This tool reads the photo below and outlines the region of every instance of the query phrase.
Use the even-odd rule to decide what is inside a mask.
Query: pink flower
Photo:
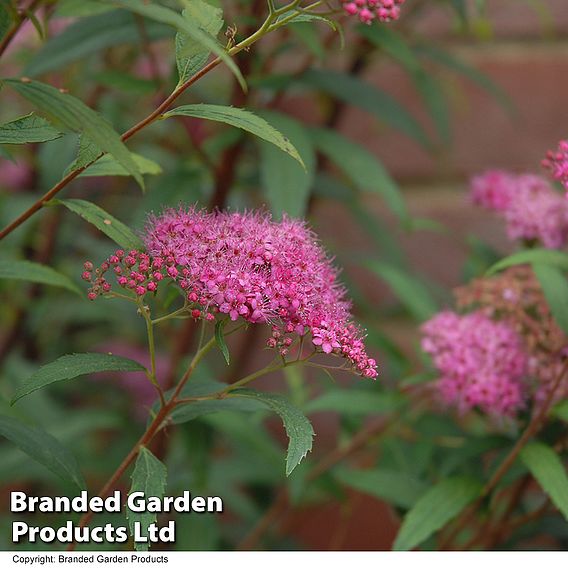
[[[313,345],[325,353],[333,353],[348,360],[356,372],[370,378],[377,377],[376,362],[367,356],[360,330],[353,324],[345,289],[337,282],[337,271],[314,235],[303,222],[286,218],[279,222],[273,222],[269,215],[260,213],[208,213],[193,207],[188,209],[168,210],[160,216],[149,218],[144,239],[149,254],[131,250],[120,264],[123,274],[117,279],[120,286],[134,289],[142,295],[148,290],[155,291],[162,280],[173,280],[179,285],[198,317],[209,319],[220,313],[234,321],[240,318],[251,323],[268,323],[273,325],[273,336],[270,345],[282,350],[291,346],[291,337],[311,333]],[[100,294],[105,291],[107,262],[93,275],[91,293]]]
[[[560,182],[568,191],[568,140],[563,140],[559,142],[557,150],[548,152],[545,159],[542,162],[543,167],[551,171],[553,179]]]
[[[517,177],[517,187],[515,197],[504,215],[507,225],[507,232],[510,239],[538,240],[545,248],[554,249],[562,248],[568,241],[568,203],[543,177],[532,175],[525,175]]]
[[[362,23],[369,24],[375,20],[382,22],[390,22],[398,19],[400,15],[400,7],[406,0],[341,0],[345,12],[350,16],[357,16]]]
[[[433,357],[433,362],[440,374],[437,384],[438,392],[445,403],[455,406],[462,412],[477,408],[490,415],[499,416],[514,416],[524,405],[526,386],[523,380],[527,370],[528,358],[519,335],[509,324],[502,322],[495,322],[482,312],[474,312],[462,316],[450,311],[443,311],[423,325],[423,333],[422,348]]]
[[[514,194],[516,177],[510,173],[500,170],[490,170],[473,178],[471,182],[470,196],[473,203],[486,209],[499,212],[506,210],[512,201]]]

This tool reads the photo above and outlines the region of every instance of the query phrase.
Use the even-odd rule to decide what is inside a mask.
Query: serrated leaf
[[[12,405],[21,398],[52,383],[70,380],[80,376],[94,373],[115,371],[132,372],[146,372],[145,367],[133,360],[118,356],[101,353],[80,353],[61,356],[57,360],[43,366],[26,380],[16,391],[11,401]]]
[[[343,415],[357,416],[361,416],[373,414],[377,415],[391,412],[400,406],[404,400],[402,396],[395,392],[380,393],[363,390],[354,390],[332,389],[307,403],[302,410],[307,413],[328,411],[339,412]]]
[[[429,319],[432,315],[438,311],[438,306],[436,302],[421,282],[412,274],[396,266],[378,261],[370,260],[364,263],[368,268],[385,281],[411,314],[417,319],[421,321]]]
[[[542,289],[549,308],[558,326],[568,335],[568,280],[566,275],[558,268],[554,266],[538,263],[533,263],[533,269]]]
[[[80,490],[85,489],[86,485],[75,458],[71,452],[61,445],[58,440],[46,432],[36,427],[30,427],[11,417],[0,415],[0,434],[17,446],[22,451],[34,460],[41,464],[65,481],[77,486]]]
[[[184,116],[204,119],[224,123],[246,131],[276,146],[294,158],[304,167],[304,163],[297,150],[290,141],[264,119],[245,109],[219,105],[203,104],[194,104],[192,105],[185,105],[171,110],[164,114],[162,118],[168,118],[172,116]]]
[[[360,191],[370,191],[381,195],[391,210],[401,219],[407,219],[408,215],[405,204],[399,189],[394,181],[376,157],[371,154],[363,147],[351,141],[334,131],[323,129],[311,129],[311,135],[315,145],[329,160],[345,174]]]
[[[139,452],[131,478],[132,483],[129,495],[135,492],[142,492],[147,500],[148,497],[156,497],[160,499],[164,496],[166,488],[167,474],[167,467],[145,447],[141,447]],[[131,534],[134,534],[134,522],[140,522],[140,534],[145,535],[149,526],[156,521],[157,514],[152,512],[136,513],[127,508],[127,517]],[[147,551],[150,543],[136,542],[134,544],[136,551]]]
[[[231,364],[230,363],[230,353],[224,337],[224,327],[228,320],[220,320],[216,322],[215,329],[215,341],[225,360],[227,365]]]
[[[129,151],[122,141],[120,136],[106,119],[78,99],[51,86],[37,81],[29,80],[6,79],[1,82],[8,85],[48,115],[70,130],[82,133],[100,149],[110,154],[136,179],[140,186],[144,187],[143,178]]]
[[[109,154],[103,156],[95,163],[77,177],[117,176],[130,176],[131,174]],[[132,152],[131,156],[133,160],[137,165],[142,175],[157,175],[163,172],[160,165],[154,161],[143,156]]]
[[[282,420],[289,439],[286,461],[286,475],[289,476],[295,468],[302,460],[312,448],[313,438],[315,434],[312,425],[305,415],[284,396],[275,394],[263,393],[247,389],[239,389],[232,392],[230,396],[247,397],[258,401],[262,403],[268,408],[279,415]]]
[[[407,509],[412,507],[426,491],[427,486],[422,482],[404,472],[383,469],[365,470],[352,470],[344,468],[334,472],[334,477],[343,483],[353,488],[393,504]]]
[[[67,277],[48,266],[25,260],[0,260],[0,279],[26,280],[25,281],[61,287],[80,294],[78,287]]]
[[[176,53],[176,61],[179,78],[178,84],[184,83],[205,65],[210,54],[210,49],[195,41],[186,34],[178,32],[175,39]],[[217,36],[223,25],[223,13],[221,9],[212,6],[203,0],[188,0],[187,6],[182,13],[183,17],[195,23],[201,29],[213,37]]]
[[[124,249],[143,249],[143,242],[123,223],[109,214],[97,205],[91,202],[79,199],[67,199],[65,200],[53,200],[49,204],[59,204],[64,206],[71,211],[77,214],[96,227]]]
[[[487,272],[488,277],[500,271],[510,267],[522,264],[532,264],[537,263],[555,267],[568,272],[568,254],[559,251],[547,249],[531,249],[522,251],[513,254],[501,260],[493,265]]]
[[[164,6],[152,4],[152,5],[145,4],[136,0],[104,0],[107,2],[153,20],[169,25],[186,34],[205,48],[214,53],[226,64],[233,73],[239,82],[242,88],[246,91],[246,83],[238,67],[224,48],[217,42],[213,36],[202,29],[195,23],[191,20],[185,18],[180,14]]]
[[[538,442],[533,442],[524,447],[520,453],[520,458],[544,491],[559,510],[568,522],[568,478],[565,467],[562,461],[554,450],[545,444]]]
[[[423,542],[453,519],[478,496],[481,490],[481,484],[475,480],[463,478],[448,478],[443,480],[426,492],[406,515],[396,538],[393,549],[397,551],[411,550]]]
[[[303,75],[299,80],[303,83],[325,92],[350,105],[358,107],[370,113],[389,126],[402,132],[423,146],[429,148],[431,144],[420,123],[392,96],[370,84],[354,76],[337,71],[313,69]]]
[[[20,144],[44,142],[56,139],[63,135],[61,132],[51,126],[48,121],[31,113],[30,114],[0,125],[0,144]]]
[[[69,64],[113,46],[129,44],[138,44],[141,40],[139,25],[134,16],[127,12],[114,10],[111,6],[97,5],[104,9],[105,13],[79,19],[61,32],[52,36],[35,55],[22,73],[27,76],[33,77],[57,70]],[[172,36],[172,29],[168,26],[151,21],[145,23],[145,33],[149,42]]]
[[[305,129],[300,123],[282,114],[273,112],[263,112],[261,117],[265,118],[297,148],[304,161],[305,168],[301,167],[292,157],[284,154],[272,145],[265,142],[260,142],[261,166],[261,173],[263,185],[272,211],[276,218],[281,218],[284,213],[292,217],[304,217],[315,173],[315,154],[312,142]]]

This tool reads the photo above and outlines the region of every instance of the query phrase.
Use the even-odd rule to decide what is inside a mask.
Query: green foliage
[[[316,159],[312,142],[305,128],[298,122],[284,115],[273,112],[263,112],[262,116],[289,140],[302,158],[304,168],[289,155],[284,154],[272,145],[265,142],[260,142],[261,166],[261,174],[262,184],[272,211],[276,218],[280,218],[285,213],[292,217],[303,217],[306,212],[311,188],[314,182]]]
[[[183,84],[203,67],[208,60],[211,50],[207,47],[196,41],[186,34],[179,31],[176,35],[175,45],[176,51],[176,61],[179,79],[178,84]],[[222,10],[212,6],[203,0],[188,0],[187,6],[181,14],[185,19],[196,23],[199,28],[213,37],[217,36],[223,26],[223,15]]]
[[[376,415],[388,413],[393,411],[400,407],[404,400],[397,392],[375,392],[375,389],[371,390],[355,390],[331,389],[318,397],[314,398],[305,405],[303,410],[308,413],[327,411],[340,412],[345,415],[363,416],[368,415]]]
[[[453,519],[469,504],[479,495],[481,487],[477,481],[463,478],[446,478],[430,489],[422,496],[405,516],[401,527],[394,544],[393,549],[399,551],[410,550],[418,546]]]
[[[276,146],[291,156],[296,160],[304,167],[304,163],[298,152],[292,143],[264,119],[244,109],[218,105],[202,104],[197,104],[193,105],[185,105],[169,111],[163,115],[163,118],[168,118],[174,116],[183,116],[206,119],[227,124],[246,131]]]
[[[251,398],[263,404],[268,408],[279,415],[282,420],[289,439],[289,444],[286,459],[286,475],[289,476],[296,467],[312,448],[313,438],[315,434],[312,426],[310,422],[299,409],[292,405],[286,397],[280,395],[264,393],[247,389],[240,389],[232,392],[231,396]]]
[[[0,40],[4,37],[9,30],[12,24],[12,12],[13,12],[10,0],[0,0]]]
[[[0,415],[0,434],[11,442],[23,452],[36,461],[54,473],[64,481],[73,485],[79,489],[85,489],[85,482],[75,458],[72,453],[68,450],[55,438],[40,428],[28,426],[10,416]]]
[[[62,205],[71,211],[77,214],[96,227],[124,249],[143,249],[143,243],[127,226],[95,204],[81,199],[67,199],[65,200],[53,200],[51,204],[58,205]]]
[[[225,361],[228,366],[230,363],[230,353],[227,345],[225,339],[224,332],[224,328],[228,320],[218,320],[215,326],[215,339],[217,346],[223,355]]]
[[[127,176],[131,175],[123,166],[114,159],[111,155],[108,154],[103,156],[99,159],[77,177],[117,176]],[[135,153],[131,153],[132,159],[137,166],[141,174],[146,175],[158,175],[162,173],[162,168],[158,163],[141,155]]]
[[[54,286],[61,287],[76,293],[81,294],[76,285],[67,277],[50,267],[34,262],[23,260],[12,260],[0,259],[0,279],[24,280],[30,282]]]
[[[488,276],[510,267],[523,264],[536,264],[550,266],[563,270],[568,271],[568,255],[560,251],[545,249],[528,249],[513,254],[495,263],[487,272]]]
[[[557,267],[553,265],[543,264],[537,262],[533,264],[533,269],[541,285],[545,297],[552,314],[557,323],[564,333],[568,334],[568,280],[565,274]]]
[[[520,458],[538,482],[543,490],[550,498],[553,503],[561,512],[568,522],[568,476],[566,472],[565,466],[562,461],[554,450],[545,444],[538,442],[532,442],[523,448],[520,453]]]
[[[83,103],[78,99],[51,86],[41,82],[28,80],[4,79],[3,83],[7,84],[49,116],[71,131],[80,132],[102,150],[109,153],[143,186],[143,180],[138,168],[130,153],[108,121]]]
[[[50,363],[43,366],[20,385],[12,397],[11,404],[39,389],[59,381],[66,381],[84,375],[95,373],[117,371],[130,372],[147,371],[144,367],[135,361],[123,357],[101,353],[78,353],[80,354],[65,355]],[[140,380],[146,380],[142,376]]]
[[[143,492],[145,498],[152,497],[163,498],[166,488],[167,470],[164,464],[159,460],[146,448],[142,446],[139,451],[135,466],[132,475],[132,484],[129,494],[136,492]],[[131,533],[133,534],[134,522],[139,522],[141,527],[140,534],[145,535],[149,526],[156,521],[157,514],[149,512],[136,513],[129,510],[127,515]],[[135,549],[138,551],[147,551],[149,547],[148,543],[135,542]]]
[[[51,126],[47,120],[30,113],[30,114],[0,125],[0,144],[21,144],[43,142],[58,139],[63,134]]]

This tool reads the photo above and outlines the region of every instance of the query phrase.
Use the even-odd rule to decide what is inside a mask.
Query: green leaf
[[[420,123],[390,95],[356,77],[341,72],[328,70],[317,70],[313,69],[304,74],[300,79],[301,82],[325,92],[334,97],[345,102],[350,105],[358,107],[370,113],[386,124],[402,132],[422,145],[429,148],[431,144]]]
[[[97,0],[59,0],[56,4],[55,15],[59,17],[82,17],[105,13],[114,10],[113,6],[103,5]]]
[[[370,191],[383,197],[389,208],[401,219],[407,219],[408,215],[405,204],[399,189],[379,160],[363,147],[351,141],[334,131],[322,129],[312,129],[311,134],[315,145],[325,156],[347,176],[360,191]]]
[[[532,264],[537,263],[555,267],[568,272],[568,255],[559,251],[547,249],[531,249],[521,251],[505,258],[494,264],[487,272],[488,276],[510,267],[522,264]]]
[[[13,22],[12,18],[13,10],[10,0],[0,0],[0,39],[1,41],[11,27]]]
[[[30,114],[0,125],[0,144],[20,144],[44,142],[56,139],[62,136],[63,134],[51,126],[48,121],[31,113]]]
[[[139,0],[105,0],[118,7],[124,8],[145,17],[174,27],[179,31],[185,34],[204,47],[218,56],[226,64],[236,77],[243,89],[246,90],[246,83],[238,67],[226,50],[219,44],[211,34],[200,28],[198,24],[176,12],[164,6],[154,4],[150,5],[139,2]]]
[[[416,71],[421,68],[421,64],[413,51],[400,33],[388,26],[379,26],[357,25],[357,33],[364,37],[377,47],[382,50],[399,63],[409,71]]]
[[[225,398],[217,400],[200,400],[196,401],[176,407],[171,413],[170,417],[172,424],[181,424],[199,418],[199,417],[223,411],[227,412],[254,412],[265,408],[264,405],[255,400],[234,398]]]
[[[275,394],[263,393],[247,389],[239,389],[232,392],[231,396],[251,398],[262,403],[268,408],[279,415],[282,420],[289,439],[286,461],[286,475],[289,476],[295,468],[302,460],[312,448],[313,437],[315,434],[312,426],[310,422],[298,408],[292,405],[290,401],[284,396]]]
[[[388,392],[382,393],[363,390],[354,390],[332,389],[307,403],[302,410],[307,413],[329,411],[339,412],[343,415],[362,416],[371,414],[376,415],[384,414],[392,411],[399,407],[404,400],[401,395],[395,392]]]
[[[129,176],[130,174],[123,166],[114,159],[111,155],[108,154],[103,156],[95,163],[77,177],[117,176]],[[141,174],[146,175],[157,175],[163,172],[160,165],[154,161],[136,153],[131,153],[131,157],[138,167]]]
[[[46,432],[38,428],[28,426],[11,417],[0,415],[0,434],[10,441],[31,458],[44,466],[66,482],[70,482],[81,490],[87,488],[74,456],[55,438]]]
[[[77,214],[96,227],[115,242],[122,248],[127,249],[140,249],[144,248],[142,241],[123,223],[109,214],[97,205],[88,201],[77,199],[68,199],[64,200],[54,200],[49,203],[62,205],[71,211]]]
[[[36,283],[56,286],[64,288],[79,294],[82,293],[80,291],[70,279],[48,266],[33,262],[24,260],[0,260],[0,279],[4,279],[23,280]]]
[[[111,47],[128,44],[137,44],[141,42],[140,26],[133,15],[127,12],[116,10],[108,12],[113,7],[97,5],[104,8],[106,13],[96,15],[78,20],[60,33],[53,35],[33,58],[25,69],[23,75],[34,77],[57,70],[69,64]],[[171,36],[172,32],[170,27],[150,21],[144,23],[146,36],[150,42]]]
[[[533,264],[533,269],[541,286],[549,308],[555,320],[564,333],[568,334],[568,280],[566,275],[557,267],[537,262]]]
[[[568,522],[568,478],[565,467],[558,455],[551,447],[539,442],[533,442],[524,447],[520,453],[520,458],[544,491],[559,510]]]
[[[407,514],[404,519],[395,541],[393,549],[397,551],[403,551],[410,550],[419,545],[453,519],[480,494],[481,486],[478,481],[462,478],[448,478],[443,480],[424,494]]]
[[[365,265],[386,282],[412,315],[417,319],[421,321],[428,319],[438,311],[438,305],[421,282],[413,275],[400,268],[386,263],[373,260],[368,260]]]
[[[160,499],[164,496],[166,488],[167,474],[166,466],[159,460],[145,447],[141,447],[139,452],[131,478],[132,483],[129,495],[135,492],[142,492],[146,498],[151,497],[156,497]],[[156,521],[157,515],[155,512],[136,513],[127,508],[127,517],[131,534],[134,534],[134,523],[140,522],[140,534],[145,535],[149,526]],[[147,551],[149,547],[149,543],[142,543],[138,542],[134,543],[136,551]]]
[[[228,347],[225,340],[224,333],[224,327],[228,320],[220,320],[216,322],[215,329],[215,340],[218,347],[223,355],[227,365],[231,364],[230,363],[230,355]]]
[[[246,131],[276,146],[294,158],[305,168],[305,165],[293,144],[277,130],[262,118],[245,109],[219,105],[203,104],[194,104],[192,105],[186,105],[170,110],[163,115],[163,118],[168,118],[172,116],[184,116],[205,119],[228,124]]]
[[[145,367],[135,361],[123,357],[100,353],[81,353],[65,355],[50,363],[43,366],[26,380],[16,391],[11,401],[12,405],[21,398],[54,382],[65,381],[84,375],[101,372],[119,371],[130,372],[146,371]]]
[[[144,187],[144,182],[139,170],[130,153],[122,141],[120,136],[105,118],[87,106],[80,100],[49,85],[37,81],[10,79],[1,81],[10,86],[20,94],[47,114],[63,124],[63,126],[75,132],[81,132],[101,150],[110,154],[136,179],[140,186]]]
[[[175,45],[176,47],[176,61],[179,78],[178,84],[184,83],[205,65],[210,55],[210,50],[199,42],[194,41],[190,36],[179,31],[176,35]],[[182,16],[186,19],[197,24],[199,28],[213,37],[217,36],[223,25],[223,13],[221,9],[212,6],[203,0],[188,0],[186,3],[187,7],[182,11]]]
[[[564,400],[552,408],[551,415],[556,417],[568,423],[568,400]]]
[[[408,509],[424,494],[427,488],[425,484],[404,472],[383,469],[365,470],[352,470],[344,468],[334,472],[334,477],[343,483],[357,490],[368,494],[398,506]]]
[[[267,119],[277,130],[283,133],[298,150],[304,161],[305,169],[289,156],[284,154],[272,145],[265,142],[260,142],[261,166],[261,174],[263,186],[272,211],[276,218],[281,218],[284,213],[294,217],[303,217],[306,211],[310,190],[313,185],[315,170],[315,153],[311,140],[303,126],[298,122],[282,114],[273,112],[263,112],[262,117]]]

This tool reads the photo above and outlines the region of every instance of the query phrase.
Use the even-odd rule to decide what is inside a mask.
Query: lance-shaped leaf
[[[180,84],[185,82],[204,66],[211,52],[209,48],[194,40],[189,36],[182,32],[178,32],[175,39],[176,51],[176,61]],[[212,6],[203,0],[188,0],[186,9],[182,12],[182,16],[186,19],[196,23],[198,27],[215,38],[223,26],[223,14],[221,9]]]
[[[215,326],[215,341],[225,360],[227,365],[231,364],[230,363],[230,353],[224,337],[224,327],[228,320],[218,320]]]
[[[142,492],[145,498],[152,497],[162,498],[165,494],[167,477],[167,470],[164,464],[159,460],[145,447],[141,447],[136,462],[132,475],[132,484],[129,494],[136,492]],[[134,523],[140,523],[140,534],[146,535],[149,526],[156,521],[157,516],[155,512],[136,513],[127,508],[127,517],[131,534],[134,534]],[[149,547],[149,543],[139,542],[135,542],[135,549],[138,551],[147,551]]]
[[[77,199],[67,199],[65,200],[53,200],[49,204],[59,204],[64,206],[71,211],[77,214],[96,227],[124,249],[139,249],[143,248],[143,243],[125,224],[109,214],[97,205],[88,201]]]
[[[101,151],[110,153],[138,182],[143,187],[144,183],[138,167],[127,148],[122,141],[120,136],[106,119],[78,99],[51,86],[40,82],[31,80],[6,79],[2,82],[7,84],[49,116],[69,130],[84,133]]]
[[[356,390],[332,389],[309,401],[303,408],[306,413],[321,412],[340,412],[344,415],[361,416],[373,414],[378,415],[392,412],[401,406],[404,402],[404,398],[396,392],[380,392],[364,390]]]
[[[182,32],[218,56],[229,68],[234,74],[244,90],[246,90],[246,83],[238,67],[227,52],[216,40],[211,34],[204,30],[190,18],[185,18],[180,14],[164,6],[153,4],[146,4],[137,0],[104,0],[118,7],[123,8],[153,20],[175,27],[178,31]]]
[[[11,417],[1,415],[0,420],[0,434],[17,446],[20,450],[67,482],[71,483],[81,489],[85,489],[85,482],[74,456],[55,438],[48,433],[36,427],[30,427]]]
[[[278,219],[285,213],[293,217],[302,217],[305,213],[311,189],[314,181],[315,167],[315,154],[312,142],[305,128],[298,122],[282,114],[271,112],[263,112],[262,116],[286,136],[300,153],[305,165],[305,169],[289,156],[284,154],[273,145],[265,142],[260,142],[261,157],[261,172],[263,184],[272,211]]]
[[[529,444],[520,451],[520,458],[538,482],[543,490],[549,497],[568,522],[568,478],[565,467],[558,455],[553,449],[540,442],[534,442]]]
[[[568,271],[568,255],[560,251],[545,249],[531,249],[522,251],[513,254],[501,260],[493,265],[487,272],[488,276],[510,267],[523,264],[533,264],[538,263],[543,265],[554,266],[564,271]]]
[[[76,293],[80,294],[80,291],[70,279],[48,266],[25,260],[10,260],[2,259],[0,262],[0,279],[24,280],[30,282],[55,286],[65,288]]]
[[[145,367],[133,360],[109,354],[99,353],[81,353],[77,354],[64,355],[55,361],[43,366],[26,380],[16,391],[12,399],[11,404],[37,390],[53,383],[73,379],[80,376],[94,373],[115,371],[132,372],[146,372]]]
[[[395,541],[393,549],[399,551],[410,550],[419,545],[457,516],[461,511],[479,495],[482,486],[476,480],[461,478],[448,478],[443,480],[424,494],[407,514],[404,519]]]
[[[20,144],[44,142],[56,139],[64,135],[59,131],[51,126],[49,122],[43,118],[30,113],[30,114],[0,125],[0,144]]]
[[[171,110],[164,114],[162,118],[168,118],[172,116],[184,116],[209,120],[224,123],[244,130],[276,146],[294,158],[305,168],[304,163],[297,150],[287,138],[264,119],[245,109],[219,105],[203,104],[194,104],[192,105],[185,105]]]
[[[538,263],[533,263],[533,269],[538,279],[550,310],[559,327],[568,335],[568,280],[567,275],[558,268],[554,266]]]
[[[286,461],[286,475],[289,476],[295,468],[302,460],[312,448],[313,438],[315,434],[311,424],[304,414],[285,397],[281,395],[265,393],[255,391],[247,389],[239,389],[234,391],[230,396],[243,397],[251,398],[262,403],[269,409],[279,415],[282,420],[289,439]]]

